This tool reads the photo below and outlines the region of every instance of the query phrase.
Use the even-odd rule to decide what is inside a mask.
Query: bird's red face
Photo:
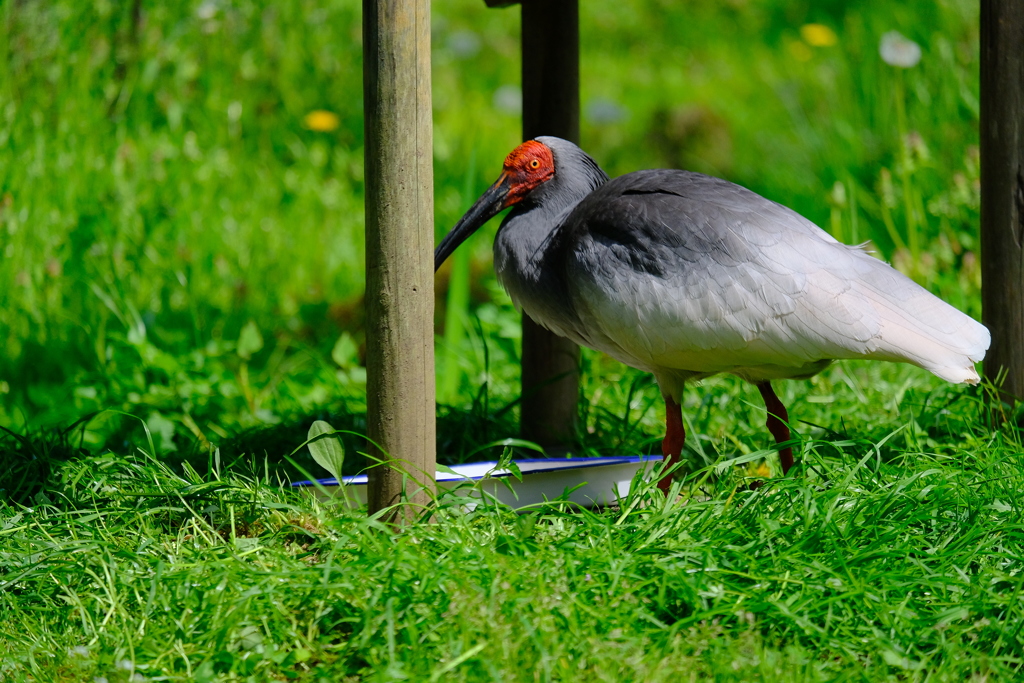
[[[535,140],[529,140],[516,148],[508,155],[504,163],[502,176],[498,182],[508,181],[508,192],[503,205],[504,209],[519,202],[531,191],[551,178],[555,172],[552,152],[546,145]]]
[[[522,201],[530,192],[553,177],[555,172],[552,150],[538,140],[530,140],[520,145],[509,154],[504,163],[503,170],[497,181],[481,196],[435,249],[435,270],[440,267],[444,260],[470,235],[501,211]]]

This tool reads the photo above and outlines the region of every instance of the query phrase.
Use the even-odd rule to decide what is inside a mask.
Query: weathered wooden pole
[[[1004,372],[1003,399],[1012,402],[1024,399],[1024,3],[1019,0],[981,0],[980,46],[981,90],[980,125],[981,147],[981,236],[983,321],[992,333],[992,344],[984,363],[985,375],[994,380]]]
[[[523,95],[523,139],[529,139],[542,135],[552,135],[579,143],[579,51],[578,0],[521,0],[522,85]],[[565,448],[575,442],[579,385],[580,350],[575,344],[542,328],[524,314],[522,322],[522,379],[521,432],[523,437],[551,449]]]
[[[387,464],[370,469],[368,495],[371,514],[400,501],[403,490],[420,491],[411,496],[412,503],[427,503],[427,489],[433,489],[436,458],[434,353],[433,348],[433,199],[430,46],[430,0],[363,0],[363,8],[367,345],[367,435],[381,450],[370,449]],[[422,511],[417,505],[399,508],[392,520],[409,519]]]

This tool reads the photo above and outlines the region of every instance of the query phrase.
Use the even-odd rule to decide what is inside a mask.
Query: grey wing
[[[955,382],[976,379],[971,359],[987,348],[987,330],[860,249],[842,244],[794,212],[726,181],[680,171],[651,171],[622,176],[587,198],[568,219],[573,242],[565,265],[575,307],[591,344],[636,367],[680,369],[699,374],[765,368],[766,376],[786,376],[826,359],[862,357],[913,362]]]

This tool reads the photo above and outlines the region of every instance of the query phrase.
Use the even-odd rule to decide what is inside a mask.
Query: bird
[[[839,359],[867,359],[911,363],[953,383],[977,384],[980,378],[974,364],[982,360],[991,340],[986,327],[937,297],[861,247],[843,244],[797,212],[729,181],[694,172],[672,169],[640,170],[610,179],[595,160],[571,141],[543,135],[520,144],[505,159],[502,172],[435,248],[435,273],[460,244],[493,217],[510,207],[495,236],[493,252],[495,275],[517,308],[549,331],[654,375],[666,405],[666,432],[661,444],[665,463],[658,485],[667,494],[685,443],[681,404],[685,383],[728,372],[756,386],[765,402],[768,430],[776,441],[783,476],[794,465],[788,412],[770,383],[780,379],[808,379]]]

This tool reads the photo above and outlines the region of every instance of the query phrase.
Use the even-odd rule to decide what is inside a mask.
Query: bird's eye
[[[540,164],[539,160],[535,159],[534,159],[529,162],[529,167],[534,170],[538,169],[540,165]]]

